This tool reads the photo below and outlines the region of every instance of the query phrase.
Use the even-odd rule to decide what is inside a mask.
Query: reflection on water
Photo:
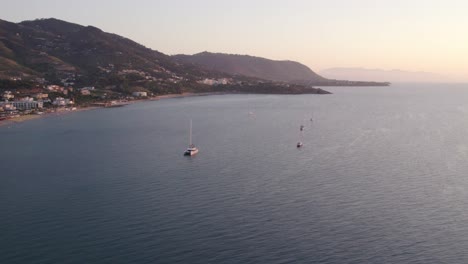
[[[48,117],[0,128],[0,163],[2,170],[0,177],[0,233],[0,263],[349,263],[466,263],[468,243],[467,173],[468,169],[468,89],[462,85],[395,85],[390,87],[326,88],[335,94],[322,96],[230,95],[163,100],[130,105],[123,108],[93,110],[60,117]],[[188,142],[188,119],[193,119],[193,141],[201,151],[196,157],[182,157]],[[300,126],[313,117],[313,123],[307,123],[303,133],[304,147],[296,149]]]

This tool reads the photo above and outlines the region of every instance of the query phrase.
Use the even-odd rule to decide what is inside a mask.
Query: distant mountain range
[[[400,82],[445,82],[449,80],[445,77],[438,74],[427,72],[416,72],[397,70],[368,69],[363,68],[332,68],[323,70],[319,73],[328,78],[337,79],[357,80],[368,81],[374,81],[381,82],[379,81]]]
[[[242,75],[266,80],[315,85],[379,85],[387,85],[386,81],[376,82],[362,82],[358,80],[349,81],[345,78],[334,78],[328,79],[319,75],[306,66],[298,62],[292,61],[277,61],[264,58],[245,55],[228,54],[218,53],[203,52],[193,55],[176,55],[172,56],[180,63],[189,63],[203,67],[207,70],[214,70],[227,73],[234,75]]]

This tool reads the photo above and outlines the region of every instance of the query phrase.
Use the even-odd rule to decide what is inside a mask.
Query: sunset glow
[[[169,54],[191,54],[203,51],[244,54],[282,60],[294,60],[305,64],[315,71],[333,67],[358,67],[432,72],[446,76],[452,81],[468,81],[468,37],[466,30],[468,23],[468,2],[459,0],[439,1],[435,0],[393,1],[380,0],[332,1],[319,0],[267,1],[216,1],[212,0],[192,1],[152,1],[148,0],[134,1],[27,1],[6,1],[0,11],[0,18],[14,22],[36,18],[53,17],[84,25],[93,25],[108,31],[130,38],[151,48]]]

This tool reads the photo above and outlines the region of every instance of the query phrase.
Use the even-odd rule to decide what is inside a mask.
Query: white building
[[[61,91],[59,92],[63,91],[63,87],[62,87],[58,85],[48,85],[47,88],[47,90],[52,91],[56,91],[58,92]]]
[[[0,102],[0,109],[3,109],[5,111],[12,111],[16,110],[16,106],[15,108],[12,103],[7,101],[3,102]]]
[[[136,97],[147,97],[147,92],[133,92],[132,95]]]
[[[223,79],[218,79],[218,84],[225,85],[229,83],[228,79],[226,78],[221,78]]]
[[[48,98],[48,94],[46,93],[37,93],[39,94],[35,94],[34,97],[35,98],[39,100],[43,99]]]
[[[86,89],[81,89],[80,91],[81,95],[90,95],[91,94],[90,90]]]
[[[212,86],[213,85],[215,84],[216,80],[212,79],[207,79],[207,78],[199,82],[200,83]]]
[[[65,106],[74,104],[74,102],[72,100],[63,98],[61,97],[57,97],[53,102],[52,104],[58,106]]]
[[[209,85],[211,86],[216,85],[225,85],[229,83],[228,79],[227,78],[217,79],[210,79],[206,78],[206,79],[199,81],[199,83]]]
[[[8,100],[14,98],[14,96],[11,91],[5,91],[2,96],[4,98],[2,99]]]
[[[40,108],[43,108],[43,103],[42,101],[26,100],[22,100],[18,101],[14,101],[10,103],[17,109],[20,110],[28,110]],[[30,99],[32,99],[31,97]]]

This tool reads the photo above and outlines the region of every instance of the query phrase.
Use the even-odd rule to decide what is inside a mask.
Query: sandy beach
[[[37,119],[41,117],[40,115],[22,115],[24,116],[14,117],[13,118],[0,121],[0,127],[14,124],[21,123],[25,121]]]
[[[31,120],[33,120],[45,117],[57,115],[61,115],[78,112],[83,111],[91,110],[96,109],[101,107],[81,107],[83,108],[78,108],[75,110],[69,110],[61,109],[57,111],[48,113],[44,112],[44,114],[38,115],[37,114],[23,115],[17,117],[13,117],[13,118],[0,121],[0,126],[4,126],[9,125],[20,123]]]

